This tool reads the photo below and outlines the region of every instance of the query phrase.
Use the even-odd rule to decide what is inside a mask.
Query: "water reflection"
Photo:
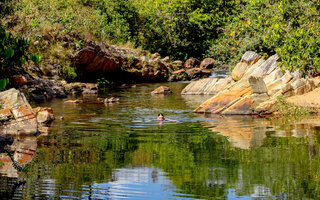
[[[253,147],[258,147],[262,146],[266,137],[304,137],[312,135],[314,131],[316,131],[315,127],[320,126],[320,116],[315,115],[306,117],[302,117],[301,119],[289,119],[285,117],[280,118],[270,117],[248,116],[243,116],[237,115],[227,116],[211,114],[202,115],[198,114],[197,117],[202,117],[206,119],[205,125],[215,132],[218,132],[219,135],[225,136],[232,145],[234,147],[242,149],[249,149]]]
[[[10,150],[14,152],[13,157],[18,166],[24,166],[31,162],[35,154],[37,147],[37,137],[35,136],[24,136],[22,137],[15,137],[14,140],[13,144],[9,147]],[[0,163],[3,163],[0,167],[0,174],[4,175],[8,177],[17,177],[19,176],[19,172],[14,166],[9,156],[6,152],[2,152],[4,153],[0,153]]]

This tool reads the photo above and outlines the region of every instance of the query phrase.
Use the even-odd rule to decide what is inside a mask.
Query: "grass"
[[[273,109],[274,109],[274,113],[275,113],[281,116],[291,116],[289,117],[298,116],[304,116],[309,115],[314,112],[313,111],[309,109],[301,107],[287,101],[286,100],[286,96],[282,95],[281,95],[277,97],[277,101]]]

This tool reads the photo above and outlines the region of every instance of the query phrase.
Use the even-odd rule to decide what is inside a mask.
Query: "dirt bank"
[[[310,108],[314,109],[319,112],[320,112],[320,86],[312,91],[302,95],[298,95],[287,98],[287,101],[295,104],[306,108]]]

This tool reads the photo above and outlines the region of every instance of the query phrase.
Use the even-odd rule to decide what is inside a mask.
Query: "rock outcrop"
[[[0,119],[1,117],[0,124],[0,134],[26,135],[32,135],[38,133],[38,123],[44,123],[52,121],[54,118],[52,109],[48,108],[38,108],[34,110],[30,105],[26,99],[24,94],[13,88],[6,91],[0,93]]]
[[[194,112],[205,113],[236,114],[257,114],[268,113],[276,101],[276,97],[280,95],[286,95],[290,96],[307,93],[315,88],[315,83],[313,80],[306,78],[302,78],[298,72],[292,73],[288,71],[283,72],[278,65],[278,56],[274,55],[266,60],[264,60],[257,54],[253,52],[246,52],[240,61],[233,70],[232,75],[220,80],[210,79],[200,80],[189,85],[182,91],[182,94],[205,94],[216,93],[213,97],[209,99],[196,108]]]
[[[206,58],[201,62],[195,58],[190,58],[185,62],[179,60],[171,62],[169,56],[162,59],[159,53],[155,53],[149,56],[144,52],[132,51],[134,50],[120,48],[115,46],[108,46],[89,44],[74,55],[73,61],[78,77],[82,81],[96,81],[96,77],[104,77],[115,82],[125,82],[129,80],[133,80],[136,82],[146,82],[167,81],[196,80],[202,78],[209,77],[216,67],[212,58]]]
[[[201,79],[197,81],[193,81],[182,90],[181,94],[186,95],[213,95],[217,93],[226,86],[233,80],[230,77],[225,79],[215,78],[207,78]]]
[[[170,59],[167,57],[161,60],[160,54],[156,53],[149,57],[146,56],[144,52],[139,52],[128,49],[119,48],[114,46],[107,46],[88,44],[88,45],[76,53],[74,57],[74,65],[78,75],[81,80],[91,80],[95,81],[96,77],[105,77],[109,80],[121,82],[131,80],[148,82],[151,81],[164,81],[167,79],[169,72],[173,71],[173,67],[170,63]]]

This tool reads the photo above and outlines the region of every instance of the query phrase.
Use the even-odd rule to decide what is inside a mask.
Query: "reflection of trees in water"
[[[53,133],[46,137],[40,139],[41,148],[37,152],[37,156],[32,167],[33,174],[30,174],[30,185],[36,185],[46,191],[43,181],[47,179],[54,181],[50,186],[55,196],[71,195],[77,197],[83,195],[79,191],[83,190],[83,185],[91,185],[95,182],[114,182],[114,169],[129,167],[153,166],[167,173],[170,178],[181,193],[192,194],[197,198],[207,198],[216,197],[226,198],[230,188],[234,188],[237,195],[249,195],[257,197],[262,197],[313,198],[319,197],[320,192],[317,186],[320,184],[320,152],[319,135],[315,132],[308,134],[308,137],[278,137],[274,130],[270,131],[268,122],[261,120],[257,120],[253,131],[257,136],[252,136],[250,141],[251,149],[242,149],[236,148],[230,143],[228,138],[211,131],[216,125],[210,122],[207,127],[202,126],[204,122],[192,122],[176,124],[156,125],[137,132],[126,128],[111,133],[84,135],[76,132],[57,134]],[[157,171],[155,169],[152,173],[152,180],[156,182],[158,177]],[[253,123],[251,118],[246,118],[243,123],[247,125]],[[225,130],[235,130],[230,126],[226,126]],[[259,127],[266,126],[267,132]],[[230,123],[238,124],[234,121],[228,119]],[[31,193],[37,191],[27,189]],[[265,135],[260,138],[259,134]]]
[[[261,137],[250,137],[255,141],[260,140],[259,145],[251,146],[251,150],[235,148],[228,142],[226,137],[222,137],[194,124],[182,124],[180,129],[164,127],[154,135],[154,138],[147,143],[140,143],[138,151],[134,153],[137,157],[143,153],[145,166],[147,161],[154,166],[159,168],[166,172],[175,185],[185,193],[199,195],[199,198],[221,197],[225,197],[226,193],[229,188],[236,188],[236,195],[249,195],[257,197],[275,197],[286,196],[289,198],[316,198],[320,196],[320,191],[317,186],[320,184],[320,163],[319,140],[314,140],[315,136],[320,137],[316,133],[306,134],[307,137],[291,137],[274,137],[274,133],[270,136],[263,134],[265,130],[255,127],[254,134],[261,134],[265,136]],[[257,121],[262,125],[269,126],[263,121]],[[158,136],[158,132],[164,133]],[[233,130],[231,126],[229,130]]]
[[[37,152],[37,157],[35,158],[33,167],[31,170],[38,173],[30,174],[30,178],[41,182],[45,177],[49,177],[54,180],[55,196],[66,195],[71,194],[76,197],[80,197],[82,194],[76,191],[81,191],[84,185],[90,185],[96,182],[103,182],[113,181],[112,170],[116,168],[121,168],[132,163],[131,153],[137,150],[138,142],[132,134],[124,132],[120,133],[116,132],[111,135],[109,134],[104,135],[100,133],[95,134],[95,133],[85,135],[73,130],[65,130],[58,133],[51,133],[48,137],[39,138],[40,147]]]

